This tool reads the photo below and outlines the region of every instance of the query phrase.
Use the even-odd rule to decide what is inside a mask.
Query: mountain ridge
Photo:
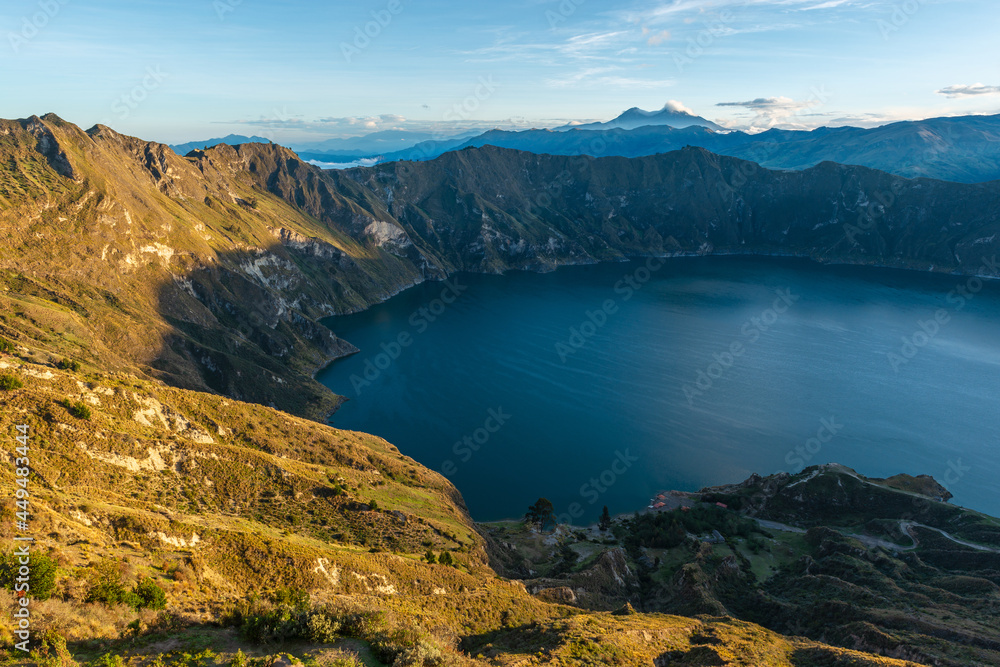
[[[815,259],[995,276],[982,262],[1000,251],[1000,185],[905,179],[865,168],[824,163],[799,172],[779,172],[696,148],[642,158],[546,156],[491,147],[464,149],[428,162],[399,162],[329,173],[302,162],[291,150],[272,144],[221,145],[181,157],[162,144],[134,139],[99,126],[85,133],[68,122],[36,119],[2,122],[0,150],[8,162],[0,183],[0,216],[20,235],[34,226],[52,248],[49,256],[9,232],[17,262],[0,266],[19,281],[33,270],[61,277],[47,289],[64,293],[71,282],[132,290],[123,276],[142,274],[144,316],[136,331],[156,329],[146,340],[163,340],[159,350],[125,333],[126,344],[147,371],[190,388],[249,392],[238,396],[319,416],[336,407],[336,397],[307,377],[327,360],[354,350],[318,322],[320,318],[363,308],[420,281],[443,278],[457,271],[502,272],[511,269],[551,270],[562,264],[620,260],[629,256],[728,253],[786,253]],[[249,360],[309,394],[300,397],[253,384],[234,385]],[[135,316],[107,306],[110,295],[95,307],[128,331]],[[77,234],[63,227],[58,218],[86,220]],[[234,342],[223,334],[237,329],[245,342]],[[60,267],[52,266],[50,257],[65,257]]]
[[[29,424],[33,473],[30,480],[36,553],[55,562],[54,599],[34,601],[42,642],[33,660],[123,665],[207,663],[206,645],[241,665],[237,647],[265,665],[262,642],[296,640],[281,646],[316,661],[331,645],[393,665],[569,664],[864,666],[958,665],[995,659],[1000,642],[990,609],[1000,600],[1000,565],[994,552],[965,548],[932,528],[991,549],[1000,544],[998,521],[930,499],[915,509],[911,489],[937,491],[927,480],[892,478],[874,487],[838,469],[749,480],[742,485],[711,489],[692,511],[621,518],[604,534],[569,528],[543,534],[527,525],[476,526],[453,485],[378,438],[318,424],[339,400],[310,379],[313,368],[353,349],[316,321],[325,315],[361,309],[410,284],[461,271],[550,270],[564,264],[621,259],[629,255],[769,251],[802,253],[827,261],[878,262],[972,274],[996,244],[998,185],[961,185],[826,163],[802,172],[776,172],[696,148],[639,159],[543,156],[491,147],[453,152],[431,162],[389,164],[330,173],[303,163],[291,150],[270,144],[222,145],[186,155],[97,125],[87,131],[50,115],[0,123],[0,421],[5,432]],[[106,593],[149,580],[165,593],[166,614],[137,612]],[[803,533],[763,533],[751,527],[750,511],[770,520],[801,520]],[[907,547],[897,531],[908,517],[914,553],[867,546],[852,534]],[[0,502],[0,537],[12,545],[14,504]],[[10,642],[13,595],[3,591],[0,639]],[[0,479],[13,489],[15,468],[3,466]],[[14,457],[17,440],[6,438],[3,453]],[[843,227],[865,222],[851,241]]]

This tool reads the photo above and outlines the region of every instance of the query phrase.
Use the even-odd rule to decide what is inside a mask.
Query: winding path
[[[846,536],[860,541],[870,547],[880,547],[897,551],[910,551],[916,549],[919,543],[917,539],[910,531],[913,526],[937,532],[947,539],[957,544],[976,550],[1000,554],[1000,548],[991,547],[973,543],[959,539],[940,529],[911,521],[901,520],[899,523],[900,531],[911,539],[912,544],[908,546],[899,545],[892,542],[871,536],[848,533],[841,533]],[[807,533],[805,529],[778,522],[755,518],[754,520],[763,528],[801,534]]]

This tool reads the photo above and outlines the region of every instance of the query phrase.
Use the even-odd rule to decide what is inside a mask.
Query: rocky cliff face
[[[84,132],[54,115],[0,123],[0,220],[6,233],[0,266],[10,289],[66,303],[92,338],[117,341],[105,349],[75,350],[102,364],[134,366],[176,385],[211,390],[317,417],[336,406],[336,399],[309,377],[319,365],[352,349],[318,322],[319,317],[361,309],[422,280],[441,278],[456,271],[501,272],[511,269],[550,270],[560,265],[615,260],[638,255],[765,253],[800,255],[817,259],[997,276],[992,258],[1000,245],[1000,183],[973,185],[906,179],[864,168],[825,163],[801,172],[769,172],[752,163],[693,149],[635,159],[537,155],[487,146],[450,153],[430,162],[400,162],[330,173],[303,163],[290,150],[271,144],[222,145],[180,157],[165,146],[123,136],[101,125]],[[78,342],[37,332],[53,349],[73,351]]]

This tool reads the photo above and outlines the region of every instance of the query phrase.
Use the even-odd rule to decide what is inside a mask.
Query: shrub
[[[326,611],[314,611],[309,613],[307,623],[307,638],[313,642],[322,643],[332,643],[337,639],[339,630],[341,629],[341,620],[333,614]]]
[[[440,665],[443,661],[441,650],[435,645],[425,639],[420,639],[414,645],[404,649],[398,654],[392,664],[393,667],[424,667],[427,665]]]
[[[91,583],[85,602],[103,602],[111,604],[118,603],[125,592],[124,577],[124,567],[120,562],[114,559],[104,559],[92,568]]]
[[[91,418],[92,414],[91,409],[87,405],[82,402],[71,402],[67,400],[63,402],[64,407],[69,411],[71,415],[79,419],[88,420]]]
[[[164,591],[149,577],[142,579],[130,590],[126,587],[124,564],[117,560],[106,559],[94,567],[90,586],[85,601],[102,603],[108,605],[125,604],[137,610],[147,608],[159,610],[166,606],[166,597]]]
[[[51,629],[47,629],[36,635],[36,647],[30,654],[38,667],[63,667],[76,664],[68,650],[66,639],[57,632]]]
[[[24,385],[22,381],[15,375],[8,373],[2,373],[0,376],[0,390],[4,390],[8,391],[22,388]]]
[[[88,667],[126,667],[126,661],[121,656],[110,653],[103,655],[88,663]]]
[[[16,350],[15,345],[5,338],[0,337],[0,353],[7,354],[14,354]]]
[[[166,606],[166,595],[162,588],[150,577],[145,577],[136,584],[132,591],[138,599],[138,608],[146,608],[154,610],[163,610]]]
[[[80,369],[80,365],[78,361],[67,359],[69,358],[63,358],[57,362],[56,367],[62,370],[68,370],[77,371]]]
[[[30,556],[30,571],[29,578],[30,594],[33,599],[45,600],[50,598],[55,587],[57,568],[56,562],[47,555],[33,552]],[[5,554],[0,554],[0,586],[14,591],[15,578],[21,565],[18,557],[13,552]]]
[[[364,667],[365,663],[359,660],[356,654],[339,649],[321,653],[316,656],[314,660],[316,667]]]

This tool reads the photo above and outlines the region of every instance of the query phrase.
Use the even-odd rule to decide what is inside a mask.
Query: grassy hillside
[[[898,503],[937,487],[928,480],[895,478],[873,485],[838,469],[806,480],[817,493],[782,495],[788,479],[709,491],[754,516],[799,522],[811,532],[769,537],[748,527],[751,519],[715,509],[693,511],[690,532],[635,516],[604,536],[563,528],[557,533],[473,524],[455,487],[377,437],[329,428],[321,420],[340,400],[310,377],[317,366],[354,349],[317,322],[322,316],[362,308],[408,285],[459,270],[547,269],[562,263],[701,248],[729,204],[705,193],[737,163],[692,151],[640,162],[604,161],[545,202],[535,196],[563,177],[564,162],[492,150],[447,156],[419,170],[401,164],[337,174],[321,173],[278,146],[221,146],[186,157],[99,126],[85,132],[50,115],[0,123],[0,447],[6,455],[0,473],[0,642],[14,643],[12,584],[18,424],[29,427],[30,473],[34,654],[7,653],[6,664],[125,666],[289,665],[288,654],[316,665],[796,665],[904,665],[913,659],[947,665],[995,658],[994,627],[967,614],[995,599],[994,523],[937,505],[917,518],[894,515]],[[921,542],[913,555],[882,557],[895,528]],[[819,170],[810,188],[835,188],[871,174]],[[865,609],[854,626],[820,603],[845,593],[857,594],[847,613]],[[722,227],[720,239],[751,235],[767,247],[775,229]],[[754,190],[797,188],[772,174]],[[875,547],[838,542],[863,528]],[[833,474],[847,475],[845,497],[826,487]],[[724,532],[725,543],[704,543],[707,528]],[[981,546],[955,551],[955,536]],[[655,195],[633,206],[628,192]],[[865,513],[875,501],[885,512]]]
[[[57,567],[51,598],[33,603],[35,636],[45,639],[40,653],[60,654],[64,664],[115,655],[134,662],[146,655],[174,664],[209,664],[236,659],[236,651],[263,658],[280,649],[326,664],[357,654],[372,664],[481,664],[634,664],[730,664],[734,665],[897,664],[778,635],[729,618],[698,619],[659,615],[612,615],[554,603],[530,594],[523,584],[498,577],[489,567],[488,538],[481,537],[453,486],[374,436],[338,430],[268,408],[213,395],[172,388],[125,373],[57,368],[62,358],[43,363],[37,353],[20,346],[0,358],[0,380],[11,389],[0,391],[3,450],[13,459],[17,424],[29,425],[31,533],[38,538],[34,553],[47,555]],[[132,609],[130,603],[92,599],[111,580],[128,589],[147,578],[165,592],[166,610]],[[9,496],[0,505],[0,550],[12,550],[14,502]],[[14,596],[0,593],[0,641],[12,643]],[[318,617],[338,629],[320,637],[300,632]],[[454,566],[426,563],[427,551],[451,556]],[[4,489],[15,488],[12,465],[0,469]]]

